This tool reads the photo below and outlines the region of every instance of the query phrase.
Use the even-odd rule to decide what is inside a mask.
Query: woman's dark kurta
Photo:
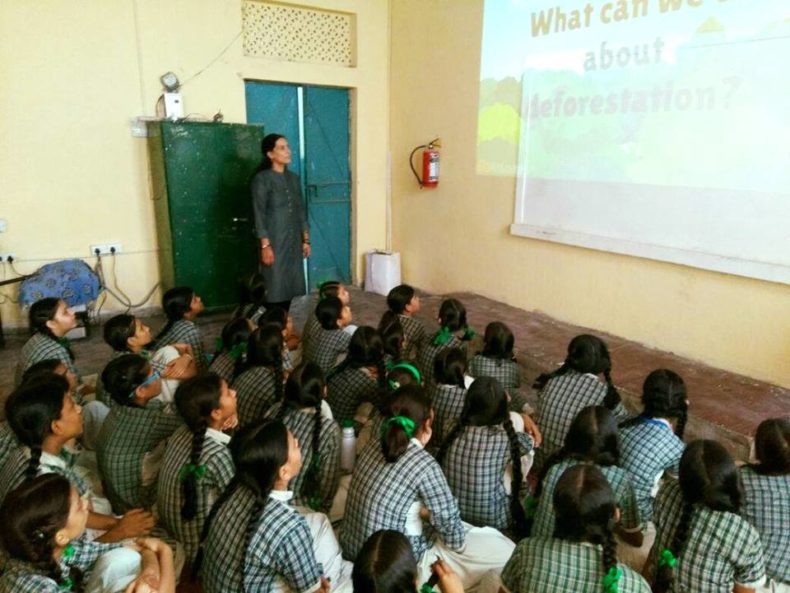
[[[269,302],[287,301],[306,292],[304,279],[302,238],[308,229],[300,188],[299,176],[286,170],[282,173],[269,169],[258,172],[254,177],[252,183],[252,194],[257,238],[267,237],[272,245],[275,260],[273,265],[266,266],[259,262],[259,268],[267,287]]]

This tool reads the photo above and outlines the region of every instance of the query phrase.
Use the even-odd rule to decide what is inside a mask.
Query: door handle
[[[247,218],[241,218],[233,217],[232,220],[232,222],[236,223],[237,222],[247,222],[250,220]]]

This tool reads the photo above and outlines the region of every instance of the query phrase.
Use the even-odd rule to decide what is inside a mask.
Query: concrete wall
[[[515,177],[480,176],[475,173],[480,52],[484,0],[398,0],[392,3],[391,129],[394,248],[402,253],[404,281],[433,292],[472,291],[530,310],[539,310],[564,321],[606,331],[729,370],[790,387],[790,287],[680,266],[511,236],[507,226],[514,221]],[[443,142],[439,188],[419,190],[406,161],[412,148],[440,135]]]

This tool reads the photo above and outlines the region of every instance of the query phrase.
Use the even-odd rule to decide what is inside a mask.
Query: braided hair
[[[354,591],[364,591],[368,593],[415,593],[415,583],[418,577],[417,564],[408,538],[399,531],[389,530],[379,530],[370,536],[359,551],[353,568],[352,579]]]
[[[288,430],[279,420],[265,420],[241,428],[233,435],[229,446],[236,470],[234,478],[214,504],[204,526],[201,538],[201,548],[194,564],[194,574],[198,573],[202,559],[202,546],[210,531],[213,522],[218,512],[234,492],[240,489],[247,489],[254,497],[254,503],[247,525],[245,539],[243,565],[251,548],[250,544],[276,481],[279,470],[288,460]]]
[[[162,307],[168,321],[156,337],[157,341],[167,334],[176,322],[182,320],[186,314],[190,311],[192,300],[195,296],[195,292],[191,287],[185,286],[179,286],[170,289],[165,292],[163,296]]]
[[[0,522],[3,526],[0,535],[3,547],[11,557],[30,563],[58,584],[58,588],[66,588],[71,582],[71,592],[82,592],[82,572],[75,567],[71,567],[70,572],[64,575],[53,555],[57,546],[55,538],[57,533],[66,526],[68,520],[73,499],[78,499],[69,480],[59,474],[49,473],[37,477],[23,484],[8,494],[0,507]]]
[[[189,464],[195,466],[199,465],[206,434],[213,411],[220,407],[223,380],[213,372],[186,380],[178,385],[174,398],[176,407],[180,415],[193,435]],[[197,487],[198,478],[194,472],[187,472],[182,480],[182,491],[183,501],[181,511],[182,518],[188,521],[194,519],[197,515],[198,492]]]
[[[524,453],[508,411],[507,393],[498,380],[490,377],[480,377],[473,382],[467,392],[461,416],[443,442],[437,455],[437,460],[442,465],[452,444],[468,426],[487,426],[502,425],[508,438],[513,475],[512,480],[512,494],[510,500],[511,527],[517,535],[525,534],[527,521],[521,501],[521,492],[524,479],[521,462],[521,458]]]
[[[29,326],[32,332],[36,332],[48,337],[66,349],[69,357],[73,362],[75,356],[70,346],[66,343],[62,343],[47,324],[48,321],[52,321],[56,316],[58,308],[64,301],[61,299],[51,297],[47,297],[34,302],[29,309]]]
[[[687,392],[682,378],[676,373],[667,369],[658,369],[651,372],[646,378],[643,384],[642,395],[642,401],[644,408],[642,414],[626,421],[621,424],[622,427],[631,426],[639,423],[644,418],[667,418],[676,420],[674,432],[679,438],[683,438],[688,413]]]
[[[786,418],[765,419],[758,427],[755,437],[755,454],[759,463],[751,466],[756,472],[765,475],[783,475],[790,474],[790,419]]]
[[[451,385],[465,389],[465,376],[467,369],[467,359],[462,349],[458,348],[448,348],[439,352],[434,360],[434,379],[437,384],[446,385]]]
[[[134,393],[149,377],[151,368],[149,362],[142,356],[134,354],[125,354],[110,361],[103,371],[101,377],[103,386],[115,402],[123,406],[136,407]]]
[[[731,456],[720,443],[710,440],[698,440],[689,444],[681,457],[679,469],[679,483],[683,499],[683,504],[680,517],[668,549],[675,558],[681,555],[689,535],[694,512],[694,505],[701,505],[715,511],[721,511],[739,514],[744,497],[743,488],[738,470]],[[675,576],[673,568],[666,563],[660,563],[652,591],[659,593],[664,593],[671,589]]]
[[[384,349],[383,342],[379,333],[376,329],[370,326],[359,326],[353,334],[349,343],[347,356],[336,366],[327,373],[327,380],[334,377],[348,369],[357,369],[365,367],[376,367],[378,375],[378,384],[380,388],[384,388],[386,381],[386,372],[384,358]]]
[[[228,322],[223,328],[214,355],[215,358],[224,352],[233,357],[234,363],[234,376],[244,363],[244,358],[243,353],[240,355],[231,354],[242,344],[246,345],[252,332],[249,319],[245,317],[237,317]]]
[[[40,459],[44,441],[52,432],[52,423],[60,419],[64,405],[64,400],[70,391],[68,382],[63,376],[53,374],[25,383],[10,395],[6,402],[5,411],[10,427],[20,443],[30,449],[30,458],[24,477],[29,480],[37,476],[40,466]]]
[[[297,411],[307,408],[314,408],[314,423],[311,438],[311,456],[307,465],[304,469],[305,475],[299,496],[308,503],[313,510],[319,510],[322,505],[321,496],[321,447],[322,417],[321,410],[326,384],[323,372],[317,364],[310,362],[299,365],[292,371],[287,380],[285,386],[284,400],[278,414],[278,420],[283,420],[288,411]]]
[[[265,305],[267,298],[267,290],[264,278],[260,273],[256,272],[245,275],[239,280],[239,302],[231,317],[242,317],[247,319],[251,318],[260,307]]]
[[[390,356],[391,360],[396,362],[401,360],[404,341],[405,337],[403,327],[397,314],[388,310],[383,314],[378,326],[378,330],[382,339],[385,354]]]
[[[619,579],[614,531],[617,503],[611,487],[600,469],[593,465],[581,464],[565,470],[558,482],[553,497],[553,504],[556,516],[554,538],[579,542],[586,542],[602,546],[603,583],[613,573],[615,580]],[[608,587],[604,584],[603,591],[609,591]]]
[[[433,336],[432,341],[435,345],[439,345],[439,337],[444,332],[454,333],[464,329],[464,333],[460,340],[466,341],[470,340],[474,336],[474,332],[469,326],[467,322],[467,314],[464,306],[458,299],[450,298],[442,301],[439,311],[440,330]]]
[[[390,311],[397,315],[404,314],[406,307],[410,304],[416,293],[413,287],[405,284],[402,284],[390,290],[386,298],[387,305]]]
[[[394,392],[387,403],[386,418],[390,419],[396,417],[404,417],[413,422],[418,431],[431,416],[431,407],[429,399],[422,388],[414,386],[404,386]],[[402,424],[384,421],[380,442],[383,455],[386,461],[391,463],[397,461],[406,451],[412,436]]]
[[[587,334],[582,334],[573,338],[569,344],[565,361],[559,368],[552,372],[542,374],[538,377],[533,385],[534,389],[542,390],[550,379],[561,376],[572,370],[580,373],[603,374],[607,385],[607,393],[602,404],[612,411],[621,401],[621,397],[611,379],[611,359],[605,343],[598,337]]]
[[[248,342],[246,362],[239,369],[239,373],[234,375],[234,379],[246,371],[256,367],[266,367],[272,369],[275,377],[274,386],[275,401],[281,401],[283,396],[284,371],[283,366],[283,340],[282,331],[277,325],[269,324],[253,331],[250,335]]]

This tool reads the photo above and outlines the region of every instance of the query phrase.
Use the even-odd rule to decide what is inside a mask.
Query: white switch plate
[[[7,228],[7,220],[2,218],[0,218],[0,233],[5,232],[6,232]]]

